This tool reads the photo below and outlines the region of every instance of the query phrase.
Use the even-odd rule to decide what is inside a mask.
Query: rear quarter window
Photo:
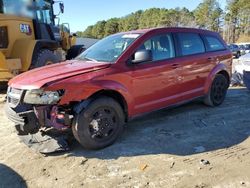
[[[180,51],[183,56],[187,55],[191,55],[195,54],[204,53],[205,51],[205,47],[203,41],[200,36],[199,34],[193,33],[177,33],[178,40],[179,44]]]
[[[211,36],[204,36],[205,39],[207,43],[207,51],[213,51],[224,50],[225,48],[223,44],[217,37]]]

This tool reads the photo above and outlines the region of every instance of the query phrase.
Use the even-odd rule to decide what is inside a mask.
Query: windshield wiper
[[[95,62],[99,62],[97,60],[90,58],[84,57],[84,59]]]

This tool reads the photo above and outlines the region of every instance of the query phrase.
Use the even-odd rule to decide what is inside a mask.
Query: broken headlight
[[[34,104],[45,105],[56,104],[58,103],[62,95],[62,92],[60,91],[45,91],[41,89],[38,89],[34,90],[30,90],[26,91],[23,101],[28,104]]]

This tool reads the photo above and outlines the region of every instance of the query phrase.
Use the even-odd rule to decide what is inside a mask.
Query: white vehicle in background
[[[245,42],[247,43],[239,43],[236,45],[243,46],[244,46],[245,54],[250,53],[250,42]]]
[[[250,44],[246,44],[245,47],[245,51],[246,53],[250,53]]]
[[[238,61],[237,65],[235,65],[235,72],[243,74],[244,71],[249,71],[250,73],[250,53],[248,53],[244,55],[239,58]]]
[[[238,59],[241,55],[241,52],[239,46],[235,44],[228,44],[228,47],[232,53],[234,57]]]
[[[245,85],[250,91],[250,53],[248,53],[242,56],[238,59],[238,63],[235,65],[235,69],[233,74],[232,76],[232,80],[231,84],[234,85]]]
[[[243,44],[239,45],[238,45],[240,50],[240,54],[243,55],[247,54],[246,53],[246,49],[245,45],[241,45]]]

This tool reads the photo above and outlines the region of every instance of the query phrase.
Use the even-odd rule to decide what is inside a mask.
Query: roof
[[[153,31],[159,31],[161,30],[166,31],[170,30],[168,31],[191,31],[195,32],[210,33],[217,33],[215,32],[203,29],[196,28],[180,27],[160,27],[158,28],[154,28],[144,29],[136,30],[125,32],[123,33],[136,33],[143,34]]]

